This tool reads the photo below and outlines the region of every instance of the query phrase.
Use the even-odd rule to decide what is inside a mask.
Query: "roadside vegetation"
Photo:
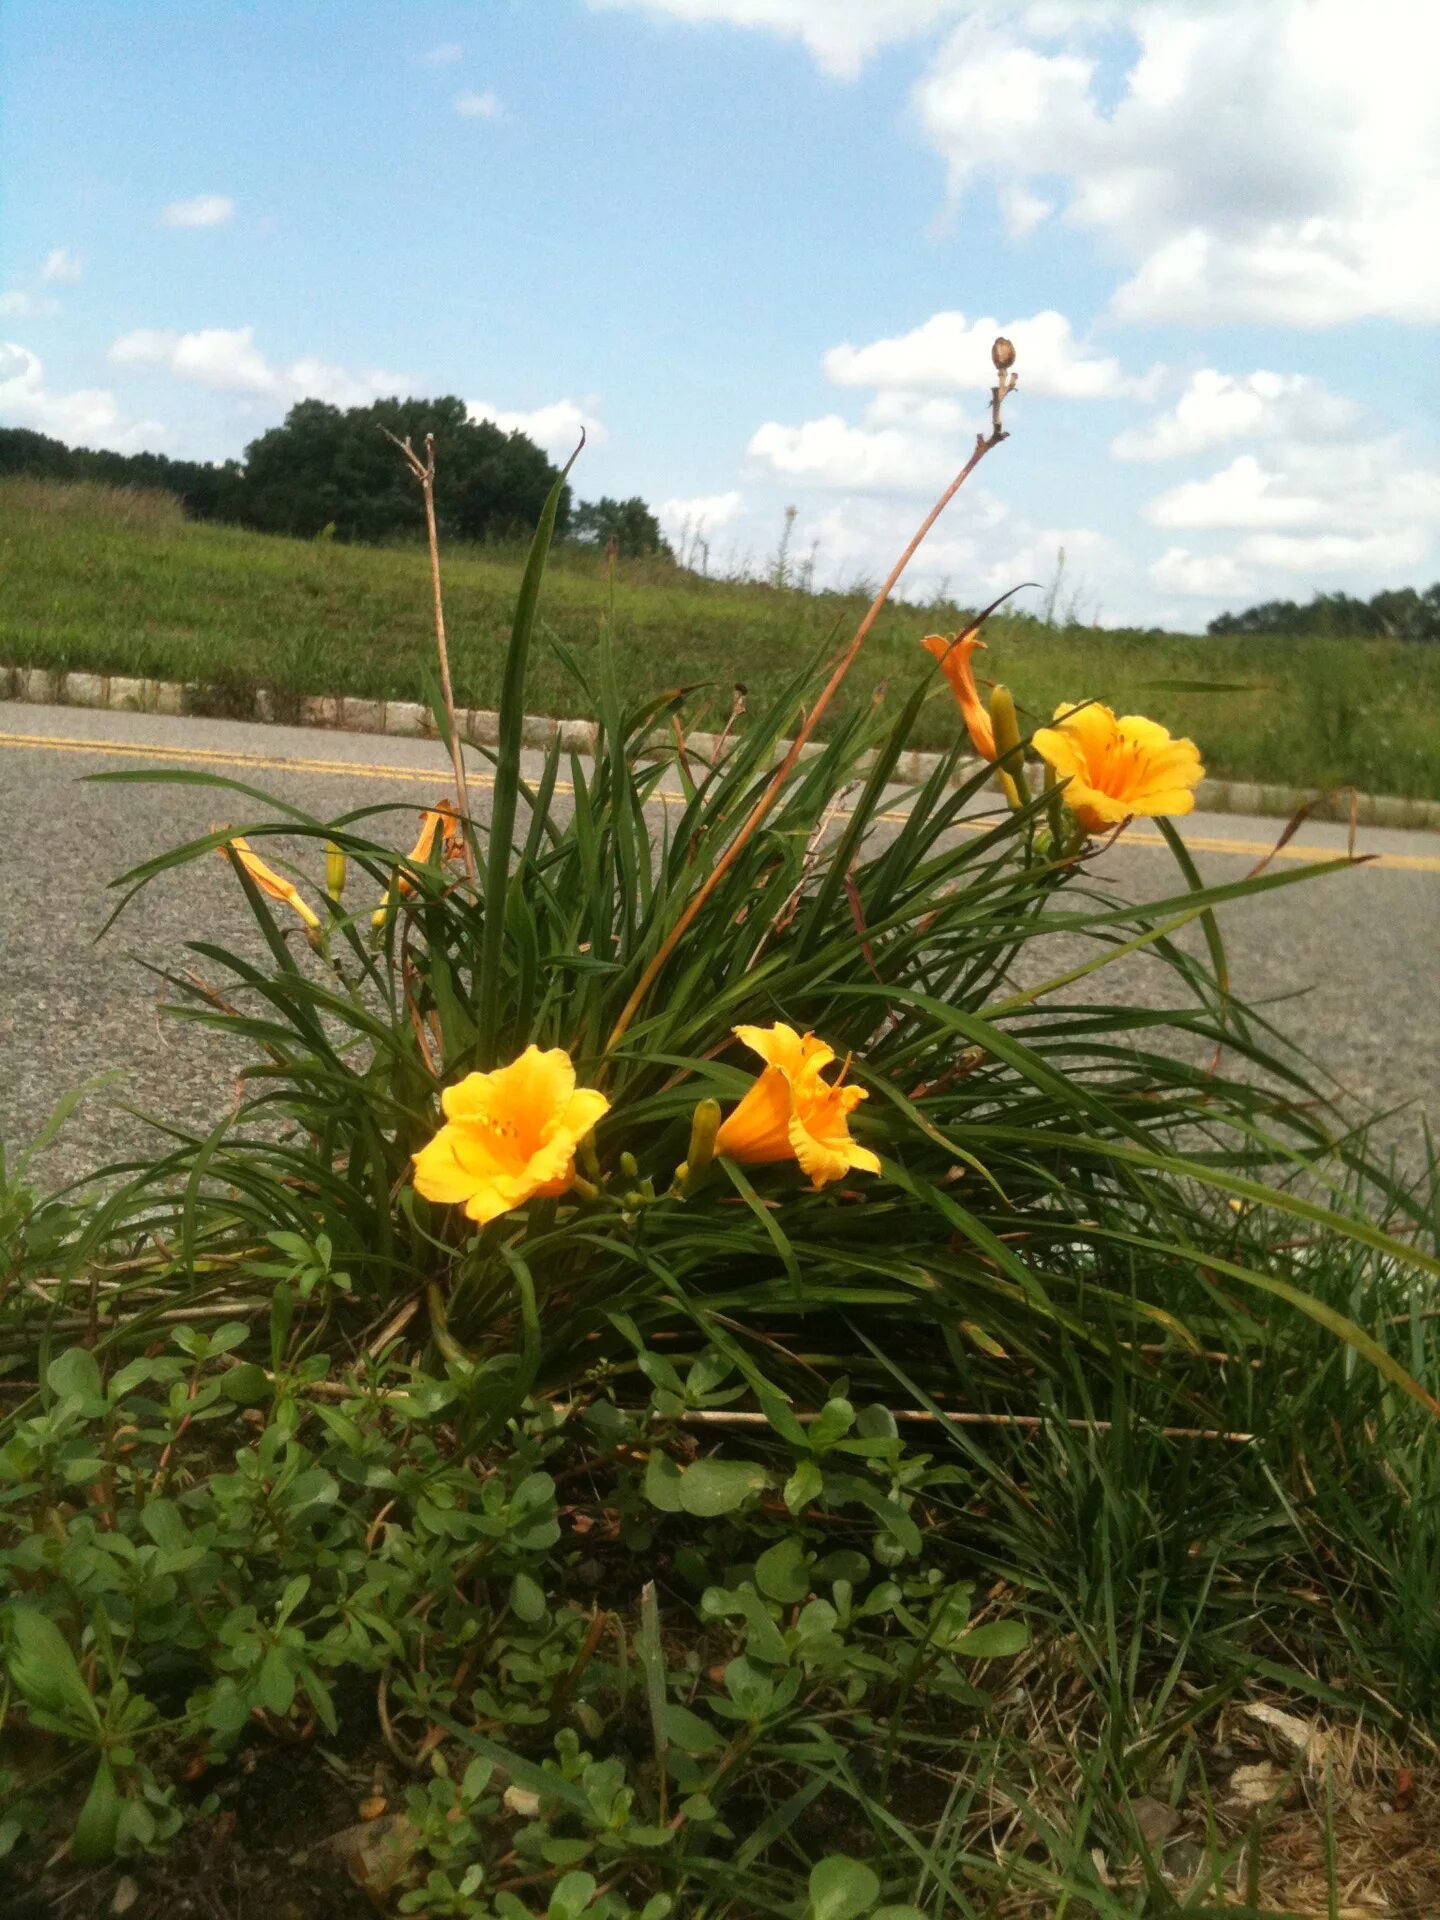
[[[0,481],[0,665],[80,670],[194,682],[199,711],[248,715],[259,685],[275,691],[279,711],[305,693],[425,700],[435,684],[427,658],[424,552],[288,539],[186,521],[172,496],[10,478]],[[1290,635],[1190,636],[1053,626],[1002,610],[986,629],[1027,721],[1042,724],[1058,699],[1099,692],[1118,711],[1152,712],[1162,702],[1173,729],[1202,740],[1207,770],[1219,777],[1440,798],[1440,648],[1389,640]],[[811,652],[852,632],[869,596],[811,593],[754,581],[708,580],[659,556],[620,560],[615,588],[615,672],[622,697],[633,702],[685,684],[690,725],[720,729],[739,681],[754,712],[764,712]],[[461,705],[496,708],[523,548],[447,548],[446,585],[456,696]],[[560,649],[593,674],[609,595],[603,549],[562,543],[553,560],[526,692],[534,711],[569,716],[583,701]],[[886,607],[832,713],[859,714],[883,687],[893,712],[915,671],[920,637],[963,625],[966,609],[944,603]],[[951,717],[939,702],[917,715],[911,745],[940,750],[950,739]]]
[[[593,762],[550,754],[538,782],[521,778],[520,733],[549,618],[593,578],[546,569],[558,482],[521,576],[501,669],[490,822],[465,818],[465,764],[404,860],[371,834],[372,810],[321,821],[218,775],[127,773],[194,791],[196,835],[117,878],[117,914],[141,910],[152,879],[223,857],[255,916],[253,952],[196,935],[167,978],[180,1016],[229,1032],[250,1054],[233,1109],[208,1135],[157,1124],[154,1154],[45,1193],[14,1151],[0,1170],[0,1885],[7,1918],[404,1914],[478,1920],[1049,1920],[1429,1914],[1440,1902],[1440,1620],[1439,1179],[1408,1185],[1328,1103],[1314,1068],[1228,990],[1222,921],[1230,902],[1298,883],[1333,912],[1345,861],[1204,887],[1174,829],[1199,771],[1163,694],[1146,721],[1116,721],[1097,654],[1076,655],[1057,690],[1085,703],[1032,736],[1003,687],[980,696],[973,633],[928,659],[888,616],[899,672],[888,703],[832,698],[882,628],[803,658],[710,761],[677,748],[668,699],[627,683],[628,595],[617,579],[562,697],[600,721]],[[1153,815],[1176,863],[1160,898],[1127,903],[1106,879],[1105,835]],[[949,712],[948,757],[892,833],[878,819],[899,758],[931,710]],[[1089,983],[1122,955],[1165,971],[1170,1011],[1120,1002]],[[1056,931],[1089,936],[1092,961],[1016,991],[1016,963]],[[989,623],[990,657],[1008,678],[1033,630]],[[776,764],[776,742],[826,720],[823,750]],[[996,447],[1013,348],[996,342],[992,438]],[[949,830],[982,791],[994,803],[988,832]],[[1028,755],[1050,770],[1033,801],[1013,777]]]

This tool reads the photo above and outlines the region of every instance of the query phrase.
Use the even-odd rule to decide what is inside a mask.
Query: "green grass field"
[[[432,651],[427,563],[422,552],[306,543],[185,521],[167,497],[13,479],[0,482],[0,664],[179,679],[200,684],[207,711],[246,713],[258,684],[285,695],[334,692],[373,698],[421,698]],[[1059,699],[1103,696],[1119,710],[1140,710],[1197,739],[1213,776],[1440,798],[1440,649],[1385,642],[1229,639],[1049,627],[1030,619],[998,616],[990,624],[989,670],[1008,681],[1025,711],[1038,719]],[[762,702],[812,649],[849,636],[864,606],[860,596],[812,595],[752,582],[707,580],[658,562],[621,563],[615,599],[623,695],[694,684],[691,725],[721,725],[737,680]],[[444,555],[447,615],[459,702],[493,707],[521,562],[517,552],[468,549]],[[560,552],[546,581],[541,630],[584,670],[593,658],[608,596],[601,556],[576,548]],[[916,643],[927,632],[955,627],[955,607],[888,608],[849,679],[844,698],[864,703],[888,686],[892,700],[924,663]],[[531,706],[560,715],[584,713],[587,702],[556,646],[540,647],[531,670]],[[917,727],[916,746],[941,747],[953,737],[956,714],[940,687]]]

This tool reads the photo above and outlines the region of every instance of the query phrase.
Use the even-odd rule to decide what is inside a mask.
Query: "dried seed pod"
[[[998,336],[992,346],[992,362],[998,372],[1003,374],[1013,366],[1016,358],[1016,350],[1013,344],[1007,337]]]

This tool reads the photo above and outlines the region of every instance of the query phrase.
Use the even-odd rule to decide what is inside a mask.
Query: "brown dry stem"
[[[1001,423],[1003,401],[1018,383],[1012,371],[997,366],[997,382],[991,390],[991,431],[977,436],[975,446],[968,460],[937,500],[901,554],[865,614],[845,652],[840,656],[826,685],[759,800],[650,961],[615,1024],[606,1043],[606,1053],[612,1051],[628,1029],[650,989],[705,904],[763,822],[862,647],[890,595],[916,553],[947,506],[985,456],[1009,435]]]
[[[382,429],[405,457],[410,470],[421,486],[426,516],[433,595],[435,633],[443,702],[445,708],[458,809],[466,822],[471,820],[461,741],[458,732],[445,629],[434,498],[435,464],[434,434],[425,435],[425,460],[417,455],[408,436],[403,440],[386,429]],[[464,857],[468,878],[475,879],[476,871],[471,834],[464,835]]]

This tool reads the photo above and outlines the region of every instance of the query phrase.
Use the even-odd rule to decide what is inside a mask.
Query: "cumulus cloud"
[[[1154,460],[1199,453],[1232,440],[1281,437],[1323,440],[1352,430],[1362,416],[1362,408],[1350,398],[1335,394],[1310,376],[1259,371],[1243,376],[1228,375],[1211,368],[1193,374],[1175,407],[1123,432],[1111,442],[1111,451],[1121,458]]]
[[[1350,0],[1166,0],[1133,0],[1117,10],[1136,49],[1117,93],[1083,14],[1067,18],[1065,9],[977,9],[951,36],[916,88],[921,121],[947,162],[954,193],[990,177],[1007,197],[1061,184],[1067,223],[1096,233],[1135,269],[1111,303],[1118,319],[1199,322],[1247,320],[1302,326],[1338,325],[1378,313],[1419,324],[1440,318],[1440,252],[1414,242],[1440,225],[1440,122],[1433,77],[1440,32],[1430,0],[1372,0],[1361,27]]]
[[[255,344],[253,326],[230,329],[218,328],[185,332],[163,329],[137,329],[115,340],[108,353],[113,365],[162,368],[175,377],[217,391],[261,394],[288,401],[315,397],[341,406],[362,405],[382,396],[404,393],[412,383],[409,376],[376,370],[356,375],[314,356],[304,356],[286,365],[270,362]]]
[[[1147,503],[1145,515],[1155,525],[1180,529],[1289,530],[1312,527],[1344,531],[1360,526],[1374,532],[1440,526],[1440,468],[1416,464],[1399,437],[1390,436],[1347,446],[1342,459],[1323,448],[1297,443],[1277,448],[1269,465],[1246,453],[1205,479],[1184,482]]]
[[[969,322],[961,311],[941,311],[904,335],[878,340],[858,348],[847,343],[828,350],[823,363],[830,381],[841,386],[935,392],[990,388],[995,377],[990,355],[993,340],[1002,333],[1014,342],[1023,391],[1069,398],[1096,398],[1154,390],[1154,374],[1136,378],[1115,358],[1094,355],[1076,342],[1068,319],[1058,311],[1049,310],[1002,325],[987,316]]]
[[[963,0],[589,0],[592,8],[608,10],[629,9],[694,25],[717,24],[765,30],[778,37],[801,42],[822,71],[835,78],[854,79],[870,56],[883,48],[923,35],[963,11]]]
[[[82,278],[83,264],[79,256],[66,247],[58,247],[50,251],[41,270],[41,279],[47,282],[77,282]]]
[[[752,435],[746,451],[754,469],[777,478],[834,490],[862,493],[934,493],[951,475],[956,464],[953,447],[898,427],[857,427],[835,414],[831,414],[793,426],[767,421]]]
[[[467,411],[472,420],[489,420],[506,432],[518,431],[525,434],[550,455],[568,457],[574,450],[584,429],[588,445],[593,449],[603,445],[607,436],[603,425],[592,411],[567,398],[526,411],[500,409],[487,402],[467,401]]]
[[[235,202],[227,196],[211,193],[171,202],[163,210],[160,217],[163,225],[180,228],[208,228],[225,224],[231,220],[235,211]]]
[[[1248,597],[1255,592],[1254,578],[1233,555],[1223,553],[1201,554],[1180,546],[1170,546],[1149,568],[1149,579],[1159,590],[1184,596],[1215,600]]]
[[[1205,479],[1184,482],[1147,503],[1145,514],[1152,524],[1193,533],[1230,534],[1235,542],[1229,550],[1203,551],[1174,545],[1150,568],[1151,580],[1171,592],[1216,598],[1277,591],[1290,592],[1314,576],[1333,575],[1394,585],[1397,576],[1440,566],[1440,467],[1419,464],[1398,435],[1347,444],[1341,457],[1319,443],[1277,443],[1265,462],[1247,453]]]
[[[57,392],[46,385],[42,359],[32,351],[14,342],[0,342],[0,420],[10,425],[25,426],[76,444],[127,451],[162,438],[162,428],[154,421],[126,420],[110,390],[94,388]]]
[[[24,289],[12,289],[0,294],[0,318],[16,318],[23,319],[51,317],[61,311],[60,303],[52,298],[34,295]]]
[[[665,500],[654,510],[667,538],[674,541],[686,536],[707,538],[731,525],[745,509],[744,495],[738,490],[730,490],[719,494]]]
[[[492,119],[498,117],[501,111],[501,104],[497,95],[491,90],[481,91],[466,90],[457,95],[455,102],[455,111],[463,117]]]

